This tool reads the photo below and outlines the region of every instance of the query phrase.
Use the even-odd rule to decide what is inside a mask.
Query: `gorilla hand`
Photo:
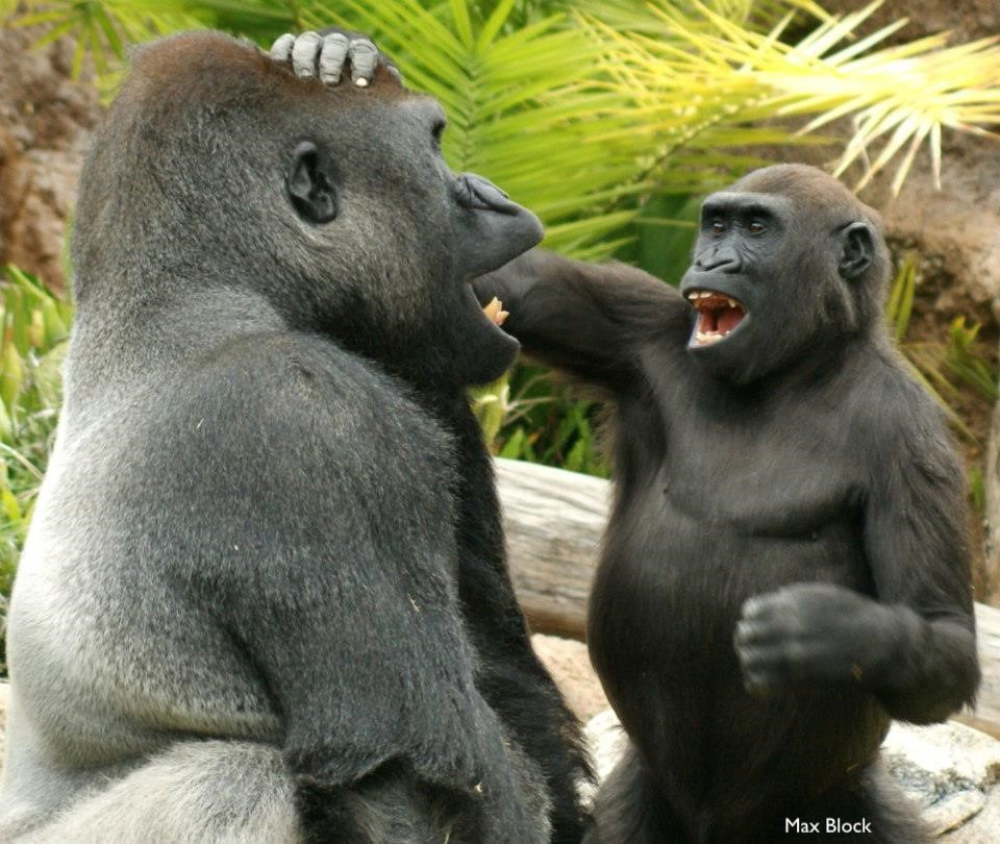
[[[291,62],[295,75],[306,80],[317,77],[325,84],[333,87],[339,84],[346,66],[350,64],[351,79],[357,87],[367,87],[372,81],[378,65],[383,66],[402,83],[402,77],[395,65],[385,54],[381,53],[373,42],[364,35],[331,27],[320,33],[309,31],[296,36],[289,33],[281,35],[273,44],[270,53],[275,60],[282,62]]]
[[[734,644],[741,665],[745,687],[752,694],[765,695],[798,688],[831,683],[863,683],[868,688],[892,659],[901,626],[895,607],[880,604],[851,590],[833,584],[809,583],[794,585],[751,598],[744,603],[734,638]]]

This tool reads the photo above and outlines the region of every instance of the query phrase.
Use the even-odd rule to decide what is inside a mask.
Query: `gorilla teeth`
[[[745,309],[739,301],[719,292],[700,290],[687,293],[686,297],[698,313],[698,322],[693,340],[694,344],[700,346],[710,345],[721,340],[738,327],[745,315]]]
[[[502,326],[509,315],[509,312],[503,310],[503,303],[496,297],[494,297],[483,309],[485,315],[497,326]]]
[[[693,303],[703,299],[712,299],[725,300],[729,307],[743,309],[742,305],[736,300],[730,297],[710,291],[693,291],[687,294],[687,299]]]

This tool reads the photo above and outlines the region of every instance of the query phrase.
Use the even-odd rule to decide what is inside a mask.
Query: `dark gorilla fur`
[[[577,725],[534,653],[508,577],[491,466],[465,396],[466,385],[493,380],[510,364],[518,346],[483,314],[469,282],[539,241],[538,221],[483,180],[450,173],[436,145],[444,117],[434,100],[409,94],[381,67],[369,89],[304,82],[254,48],[214,33],[181,35],[142,50],[84,169],[74,241],[78,318],[66,370],[66,406],[12,602],[9,637],[12,685],[5,779],[0,801],[0,839],[19,843],[366,842],[373,844],[579,842],[583,825],[575,787],[587,775]]]
[[[878,767],[878,749],[892,718],[923,724],[941,720],[973,699],[978,680],[962,475],[942,414],[909,375],[887,338],[882,307],[890,264],[877,217],[831,177],[811,168],[789,165],[761,169],[706,200],[693,264],[678,291],[626,266],[591,266],[532,251],[476,283],[481,297],[500,296],[511,315],[504,326],[535,356],[605,390],[617,413],[614,453],[616,497],[589,611],[589,646],[594,663],[632,746],[599,792],[589,844],[773,844],[797,829],[796,840],[809,840],[806,823],[821,822],[819,839],[913,844],[926,838],[911,809],[901,800]],[[827,834],[826,818],[871,822],[871,834]],[[703,319],[687,300],[703,301],[711,316]]]

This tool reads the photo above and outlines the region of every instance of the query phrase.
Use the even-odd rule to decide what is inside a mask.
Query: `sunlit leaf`
[[[899,161],[892,184],[898,193],[922,143],[928,145],[936,177],[940,171],[940,135],[943,128],[989,135],[1000,123],[1000,38],[987,38],[968,44],[947,46],[947,35],[930,36],[904,45],[880,46],[903,25],[900,21],[852,42],[855,31],[877,10],[878,2],[850,14],[828,18],[795,44],[785,44],[774,35],[785,23],[781,21],[771,33],[755,31],[706,4],[693,3],[694,11],[660,0],[652,8],[665,27],[659,39],[614,33],[595,19],[590,24],[615,40],[624,69],[614,71],[622,97],[628,96],[647,117],[649,126],[670,146],[684,145],[716,120],[736,124],[769,116],[817,115],[800,132],[811,132],[845,115],[854,118],[855,130],[834,172],[843,173],[854,161],[866,161],[866,169],[855,187],[862,187],[893,161]],[[684,87],[692,94],[679,123],[677,107]]]

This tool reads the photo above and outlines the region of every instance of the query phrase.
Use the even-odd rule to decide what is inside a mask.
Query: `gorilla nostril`
[[[507,193],[487,180],[474,174],[465,173],[458,177],[458,187],[457,198],[460,204],[469,208],[511,214],[521,211],[520,207],[510,201]]]
[[[708,256],[698,258],[695,263],[698,269],[706,272],[711,271],[738,272],[741,266],[741,263],[737,254],[729,249],[724,251],[717,251]]]

